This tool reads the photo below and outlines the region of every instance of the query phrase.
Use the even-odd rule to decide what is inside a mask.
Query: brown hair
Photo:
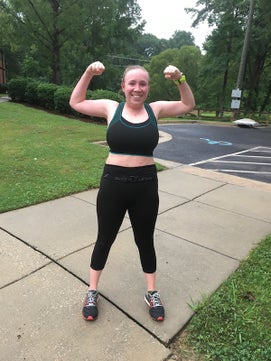
[[[149,81],[150,80],[148,71],[142,66],[138,65],[131,65],[127,67],[126,66],[126,70],[125,68],[121,81],[122,80],[123,83],[124,81],[126,76],[129,71],[133,70],[138,69],[142,70],[146,72],[148,76]]]

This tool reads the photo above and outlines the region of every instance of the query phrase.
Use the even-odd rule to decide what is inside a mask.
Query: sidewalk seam
[[[197,199],[214,191],[227,185],[226,183],[224,184],[222,184],[216,187],[190,199],[180,196],[180,198],[185,199],[186,199],[185,201],[180,204],[175,205],[170,208],[167,208],[166,210],[159,212],[159,216],[169,211],[177,208],[184,205],[195,201],[195,202],[205,204],[205,203],[198,201],[197,200]],[[173,193],[165,192],[161,190],[160,191],[162,192],[171,195],[175,196],[174,195]],[[211,206],[210,204],[209,206]],[[214,208],[216,208],[215,206]]]
[[[87,286],[89,285],[80,277],[68,269],[57,261],[66,257],[67,255],[56,260],[42,251],[29,244],[28,242],[15,235],[9,231],[4,229],[0,225],[0,230],[1,230],[24,244],[33,250],[39,253],[43,256],[50,260],[47,264],[40,267],[39,268],[15,281],[3,286],[0,289],[4,288],[21,280],[33,274],[49,265],[53,264],[59,267],[69,274]],[[133,321],[136,325],[140,327],[165,347],[169,349],[169,343],[162,340],[134,318],[107,297],[103,293],[99,292],[100,296],[104,298],[108,302],[117,309],[128,318]],[[71,252],[73,253],[79,252],[77,251]],[[83,249],[89,246],[82,248]]]
[[[232,214],[240,216],[253,220],[262,222],[267,224],[271,224],[271,222],[269,221],[258,218],[242,213],[237,212],[233,210],[230,210],[226,208],[222,208],[199,200],[195,200],[196,203],[202,204],[206,206],[221,210]]]
[[[177,238],[186,242],[192,244],[201,248],[204,249],[211,251],[214,253],[218,254],[229,259],[236,261],[240,263],[242,261],[238,259],[228,255],[220,252],[208,247],[204,246],[200,244],[187,239],[176,235],[177,234],[173,234],[162,229],[156,228],[156,230],[165,234],[167,234],[175,238]]]

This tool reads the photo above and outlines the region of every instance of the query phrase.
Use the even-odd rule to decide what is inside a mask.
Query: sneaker
[[[163,321],[165,316],[165,313],[163,305],[161,301],[159,293],[157,291],[153,291],[151,292],[147,292],[144,297],[144,299],[150,308],[149,312],[151,317],[156,321]]]
[[[88,290],[84,302],[84,306],[82,310],[82,315],[85,320],[89,321],[93,321],[97,319],[98,315],[98,311],[97,304],[99,300],[99,294],[97,291],[93,290]]]

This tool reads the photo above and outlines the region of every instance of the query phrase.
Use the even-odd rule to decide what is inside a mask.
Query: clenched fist
[[[87,67],[87,73],[89,73],[91,75],[100,75],[104,72],[105,68],[103,64],[99,61],[95,61],[97,62],[94,62]]]
[[[172,65],[170,65],[166,67],[164,71],[165,78],[169,80],[179,80],[181,78],[182,74],[182,72],[176,67]]]

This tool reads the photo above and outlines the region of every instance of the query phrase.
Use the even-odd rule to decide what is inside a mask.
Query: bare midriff
[[[109,153],[106,163],[107,164],[115,165],[125,167],[139,167],[143,166],[152,165],[154,164],[154,160],[153,157],[147,157],[143,156],[131,155],[117,154]]]

